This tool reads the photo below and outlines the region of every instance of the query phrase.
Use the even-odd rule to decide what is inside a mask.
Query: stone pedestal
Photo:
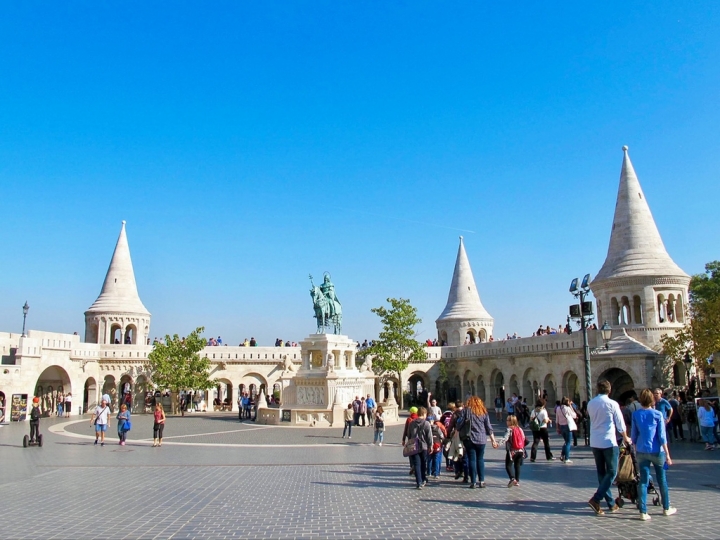
[[[357,348],[355,341],[346,336],[330,334],[313,334],[299,343],[301,349],[302,365],[295,370],[286,369],[281,379],[282,392],[281,407],[276,414],[269,414],[265,411],[259,411],[258,423],[269,423],[286,422],[292,425],[321,426],[343,426],[343,412],[356,396],[375,395],[374,382],[375,376],[367,366],[361,371],[355,365]]]

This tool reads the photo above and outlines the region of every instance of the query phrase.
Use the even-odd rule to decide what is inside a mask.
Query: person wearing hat
[[[104,446],[105,440],[105,433],[107,429],[109,416],[109,409],[107,397],[104,394],[100,405],[97,406],[91,417],[91,425],[95,425],[96,439],[94,444],[97,445],[99,439],[102,447]]]
[[[30,414],[30,442],[35,442],[38,440],[39,432],[39,425],[41,414],[39,407],[39,397],[35,396],[32,401],[32,408]]]

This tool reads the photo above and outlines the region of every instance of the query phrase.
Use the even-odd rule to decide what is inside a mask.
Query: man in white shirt
[[[597,385],[598,395],[588,402],[587,409],[590,425],[590,445],[594,456],[599,484],[598,489],[588,503],[597,515],[601,515],[605,513],[599,504],[604,498],[611,513],[617,512],[620,508],[614,501],[611,491],[611,487],[617,473],[619,451],[616,432],[620,433],[627,444],[632,444],[627,432],[620,408],[618,403],[609,398],[611,384],[606,380],[600,380]]]
[[[101,446],[104,446],[105,438],[105,433],[107,429],[109,417],[109,408],[108,403],[105,398],[103,398],[100,405],[97,406],[91,417],[91,425],[95,425],[96,439],[94,444],[98,445],[98,438],[101,442]]]
[[[430,410],[430,414],[434,416],[436,420],[439,420],[442,415],[442,410],[437,406],[437,402],[436,399],[432,399],[431,402]]]

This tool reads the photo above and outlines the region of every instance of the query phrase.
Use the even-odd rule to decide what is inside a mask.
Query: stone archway
[[[111,411],[116,410],[118,405],[118,396],[116,380],[113,375],[106,375],[103,382],[102,396],[106,395],[110,397],[110,404]]]
[[[491,378],[494,392],[495,396],[499,395],[504,402],[506,398],[505,393],[504,381],[504,377],[501,371],[497,370]]]
[[[93,377],[89,377],[85,382],[84,386],[83,399],[83,412],[87,412],[97,406],[98,402],[97,386],[97,382]]]
[[[49,415],[57,410],[57,406],[58,392],[72,392],[69,374],[64,369],[56,364],[47,368],[41,373],[36,382],[36,389],[35,394],[40,400],[40,407],[43,414]]]
[[[151,413],[152,409],[146,411],[146,395],[150,388],[147,379],[144,375],[139,375],[134,386],[132,396],[132,412],[135,413],[146,412]]]
[[[543,384],[543,391],[547,394],[546,402],[546,406],[549,412],[550,411],[554,410],[556,404],[557,398],[557,394],[556,385],[553,375],[549,374],[545,378]]]
[[[528,405],[532,407],[536,401],[537,397],[535,390],[537,385],[533,385],[533,383],[535,376],[533,368],[528,368],[525,372],[523,376],[522,395],[527,401]]]
[[[516,375],[513,374],[510,379],[508,392],[509,390],[510,394],[512,394],[521,395],[518,384],[518,380]]]
[[[631,396],[637,396],[633,379],[625,370],[615,367],[613,367],[603,372],[597,379],[597,381],[604,379],[608,380],[611,385],[611,391],[609,397],[614,400],[622,404]]]
[[[486,394],[485,383],[482,375],[477,376],[476,391],[476,395],[485,403],[487,403]]]
[[[577,375],[572,371],[567,371],[563,376],[562,391],[562,395],[568,398],[578,404],[581,402],[580,387],[580,381]]]

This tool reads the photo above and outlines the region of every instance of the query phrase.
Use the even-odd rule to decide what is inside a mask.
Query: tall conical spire
[[[482,305],[464,245],[463,238],[461,235],[460,242],[447,304],[437,321],[464,319],[469,320],[492,320],[492,318]]]
[[[111,312],[145,314],[150,315],[139,297],[125,228],[126,221],[122,221],[122,226],[101,292],[94,304],[89,308],[87,312]]]
[[[644,276],[688,276],[676,264],[668,254],[663,243],[628,154],[628,146],[623,146],[624,155],[609,247],[606,260],[593,281],[600,281],[613,278]]]

